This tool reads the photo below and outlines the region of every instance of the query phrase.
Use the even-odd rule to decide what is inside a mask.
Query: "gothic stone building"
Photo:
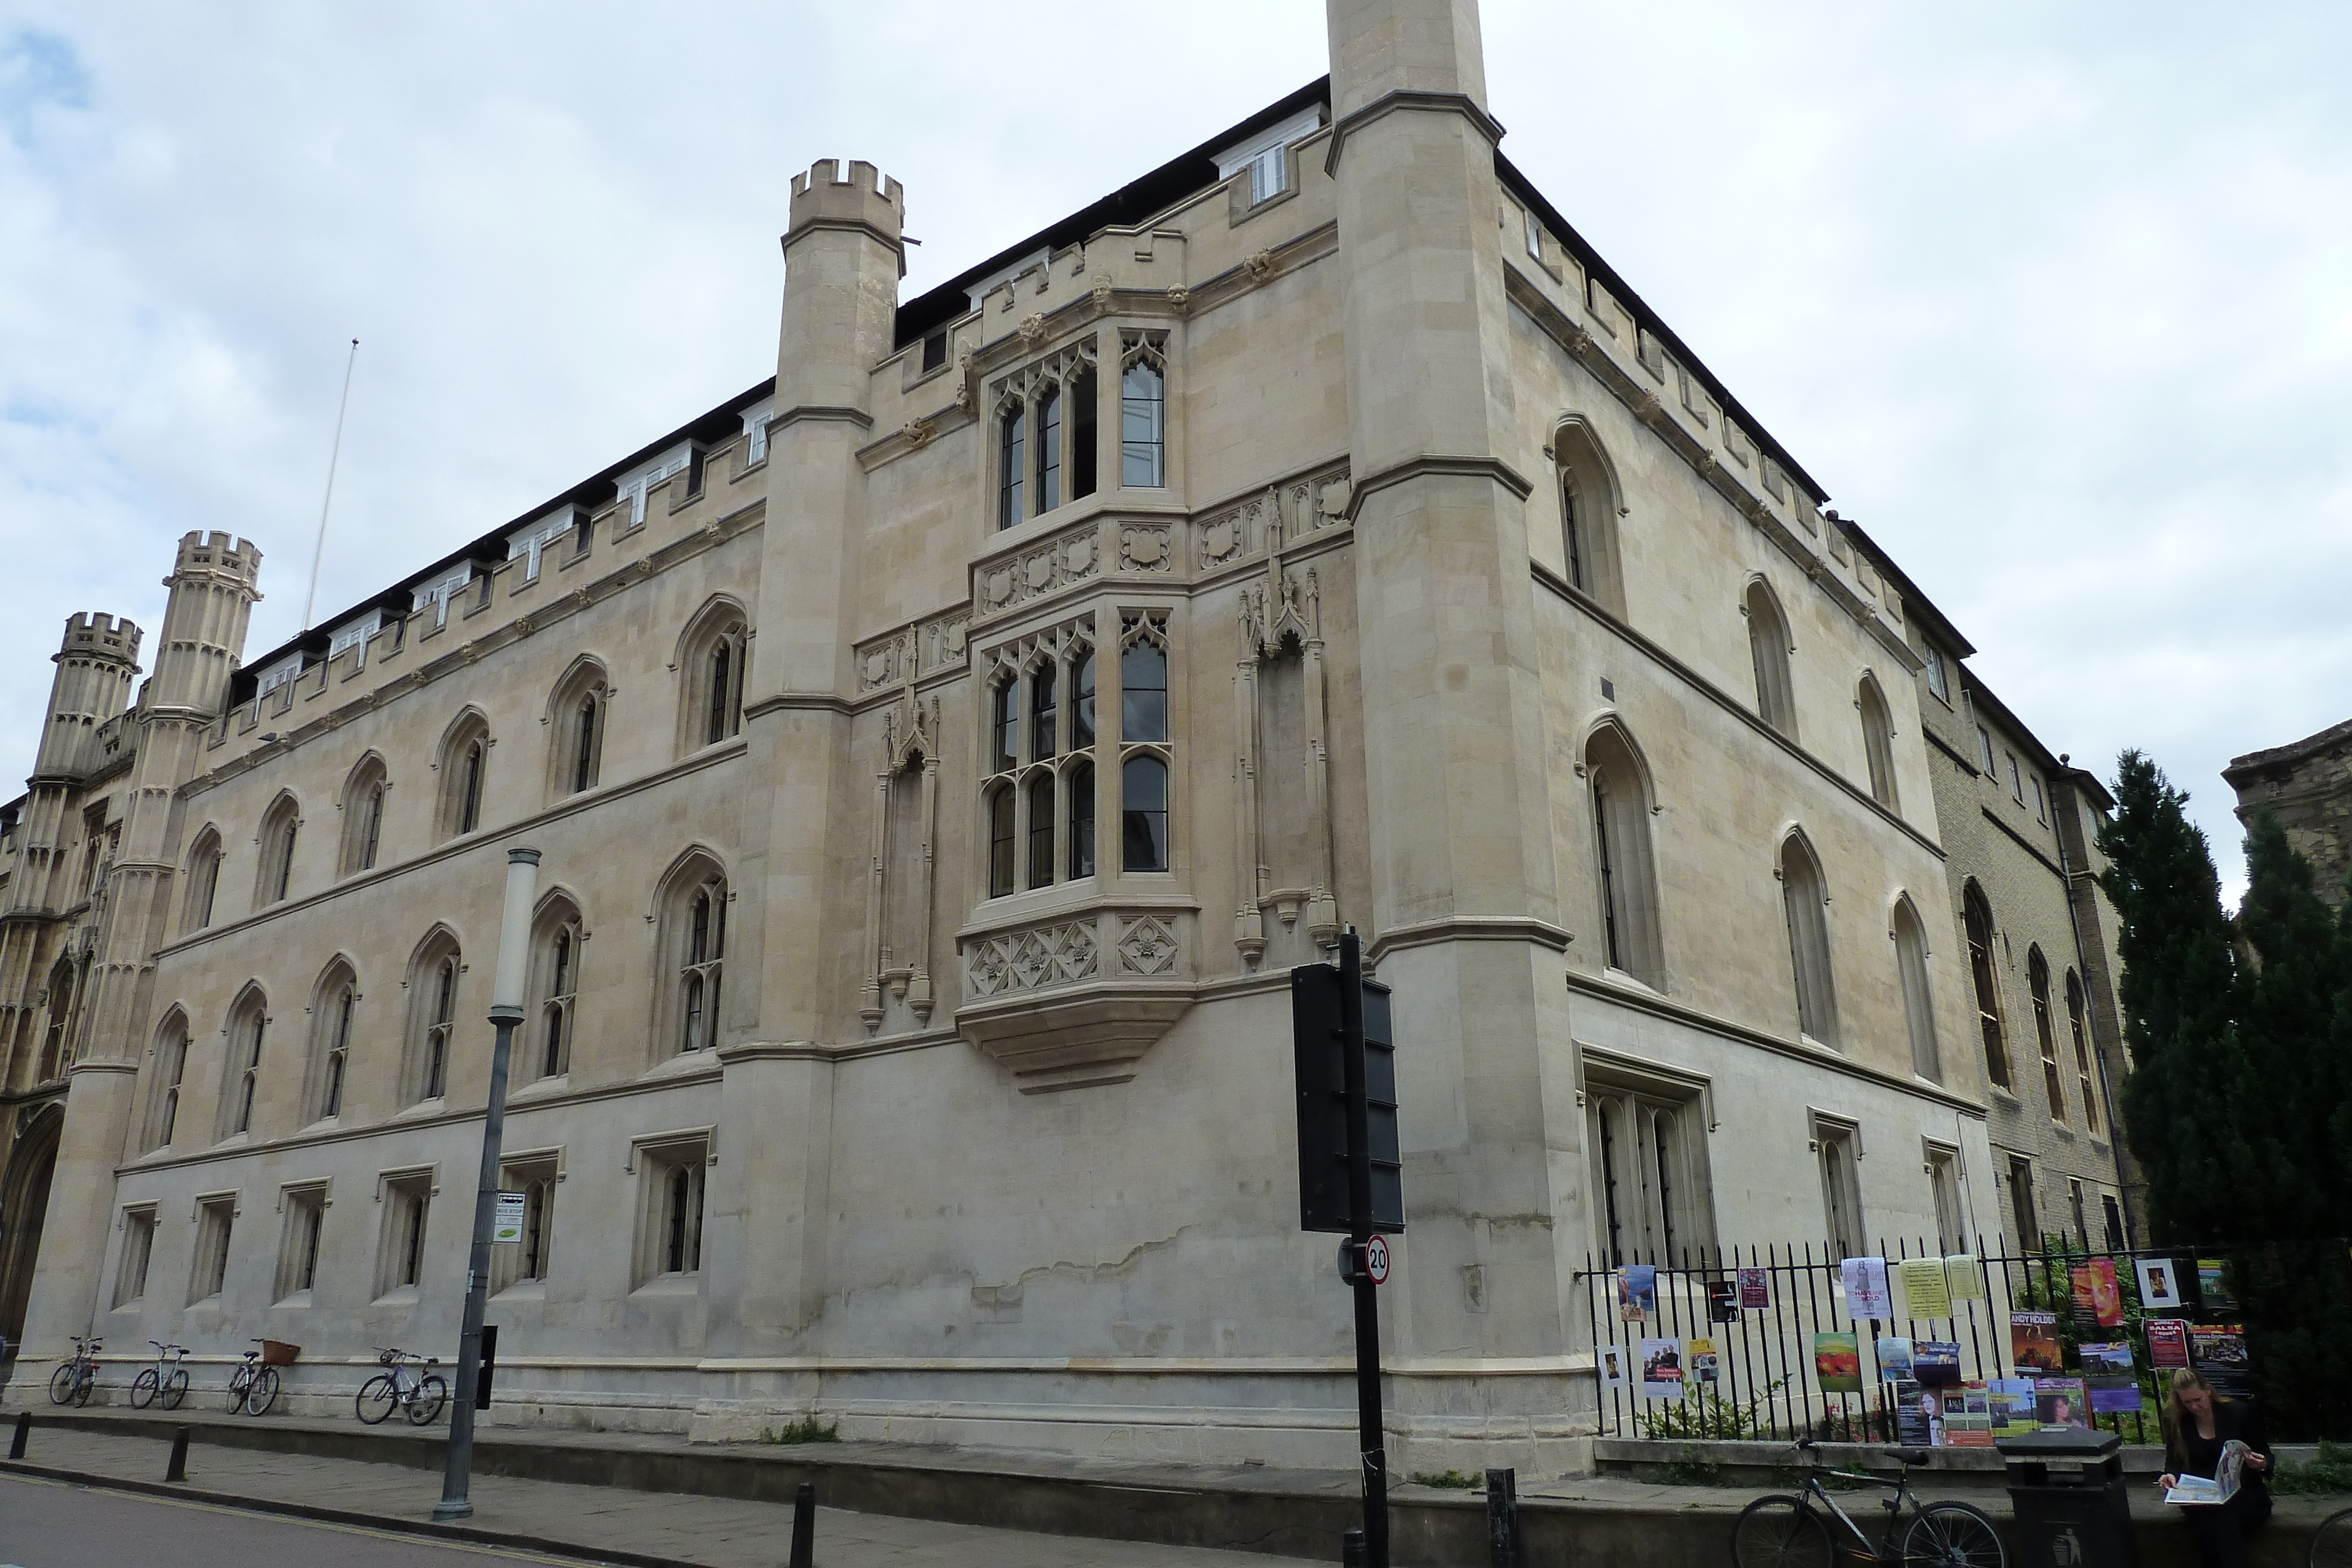
[[[176,1338],[217,1364],[260,1334],[300,1343],[293,1408],[344,1409],[377,1344],[453,1353],[488,1068],[487,1009],[507,848],[544,852],[505,1180],[530,1196],[525,1242],[499,1249],[500,1419],[746,1436],[809,1410],[859,1436],[1346,1465],[1352,1449],[1349,1307],[1327,1239],[1297,1231],[1286,974],[1355,925],[1395,999],[1410,1222],[1385,1306],[1399,1464],[1576,1464],[1595,1402],[1581,1280],[1590,1260],[1737,1239],[1868,1240],[2001,1224],[1958,1175],[1991,1169],[1988,1095],[1922,705],[1920,612],[1820,507],[1823,491],[1504,157],[1486,103],[1475,9],[1458,0],[1331,0],[1333,74],[927,295],[901,299],[903,193],[868,164],[823,162],[792,182],[777,374],[292,643],[240,663],[259,553],[215,534],[182,541],[149,679],[127,712],[137,633],[106,619],[73,622],[33,787],[7,835],[4,1024],[16,1130],[10,1236],[37,1237],[16,1395],[93,1328],[121,1353]]]
[[[2267,809],[2276,814],[2292,847],[2312,862],[2318,894],[2333,907],[2340,907],[2347,894],[2347,877],[2352,875],[2352,719],[2297,741],[2235,758],[2222,774],[2238,797],[2237,816],[2250,824],[2253,812]]]

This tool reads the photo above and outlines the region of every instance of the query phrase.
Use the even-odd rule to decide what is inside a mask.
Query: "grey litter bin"
[[[2136,1568],[2137,1558],[2117,1434],[2077,1428],[2061,1428],[1996,1441],[2004,1458],[2015,1523],[2013,1542],[2020,1568]]]

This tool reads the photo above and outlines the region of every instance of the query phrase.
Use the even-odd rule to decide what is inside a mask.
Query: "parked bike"
[[[157,1353],[154,1366],[142,1371],[132,1382],[130,1399],[134,1407],[144,1408],[160,1398],[165,1409],[178,1409],[189,1387],[189,1375],[182,1364],[188,1352],[184,1346],[151,1341]]]
[[[259,1416],[271,1407],[279,1392],[280,1379],[277,1369],[261,1363],[262,1351],[257,1348],[245,1353],[243,1361],[232,1373],[227,1390],[229,1412],[236,1413],[241,1409],[249,1416]],[[266,1343],[256,1338],[252,1343],[257,1347]]]
[[[1875,1543],[1825,1489],[1811,1437],[1797,1441],[1810,1466],[1801,1496],[1770,1495],[1755,1500],[1739,1514],[1732,1540],[1735,1568],[1832,1568],[1832,1563],[1863,1561],[1883,1565],[1927,1564],[1930,1568],[2007,1568],[2005,1551],[1991,1520],[1974,1507],[1955,1500],[1917,1503],[1909,1491],[1910,1469],[1931,1462],[1929,1449],[1904,1448],[1891,1450],[1903,1468],[1896,1481],[1863,1472],[1828,1471],[1832,1478],[1894,1490],[1895,1496],[1883,1504],[1888,1514],[1885,1537]],[[1831,1521],[1840,1529],[1833,1546]]]
[[[438,1357],[422,1357],[396,1348],[378,1349],[378,1361],[388,1369],[368,1379],[356,1397],[358,1417],[364,1425],[377,1425],[387,1419],[395,1407],[404,1407],[410,1423],[420,1427],[429,1424],[439,1413],[448,1395],[444,1378],[429,1371],[420,1377],[412,1376],[410,1368],[420,1365],[428,1368],[438,1364]]]
[[[102,1347],[102,1339],[72,1336],[76,1350],[72,1360],[60,1364],[53,1374],[49,1385],[49,1396],[55,1404],[86,1406],[94,1387],[96,1370],[95,1355]]]

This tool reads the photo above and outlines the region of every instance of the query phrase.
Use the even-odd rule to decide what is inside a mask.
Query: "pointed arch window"
[[[989,687],[982,720],[989,771],[980,789],[985,896],[994,898],[1096,873],[1097,652],[1074,634],[1056,649],[1029,654],[1023,664],[1004,669]],[[1163,707],[1165,674],[1158,676]],[[1155,646],[1150,657],[1165,660]]]
[[[321,977],[312,1007],[311,1071],[309,1076],[306,1122],[339,1117],[343,1102],[358,994],[355,982],[348,967],[339,961]]]
[[[169,1146],[174,1134],[191,1038],[186,1019],[175,1011],[165,1022],[157,1038],[153,1098],[151,1103],[144,1149],[149,1152]]]
[[[264,905],[285,900],[289,894],[299,827],[299,808],[290,797],[282,797],[266,815],[258,836],[260,853],[256,904]]]
[[[2065,991],[2076,1079],[2084,1109],[2085,1127],[2095,1138],[2102,1134],[2100,1098],[2095,1080],[2094,1053],[2088,1031],[2084,991],[2078,976],[2071,969],[2066,974]]]
[[[602,747],[609,727],[610,683],[601,663],[583,657],[566,674],[551,696],[547,716],[551,723],[550,797],[557,800],[594,789],[600,781]]]
[[[1790,664],[1790,640],[1788,625],[1773,595],[1760,580],[1751,584],[1745,601],[1759,715],[1766,723],[1793,741],[1797,737],[1797,721]]]
[[[730,599],[715,599],[696,614],[680,641],[677,665],[682,679],[678,750],[681,755],[732,737],[740,731],[743,683],[747,674],[749,629],[742,609]],[[599,714],[604,729],[609,730],[609,714]]]
[[[1625,611],[1616,522],[1620,508],[1612,464],[1591,428],[1579,417],[1565,422],[1554,434],[1553,450],[1558,463],[1565,562],[1570,585],[1621,618]]]
[[[669,987],[673,998],[672,1038],[678,1054],[704,1050],[717,1044],[722,1019],[720,1010],[730,894],[725,878],[711,866],[679,881],[668,904],[667,941],[673,967]]]
[[[1000,413],[998,422],[998,451],[1000,469],[999,528],[1010,528],[1024,521],[1028,515],[1024,503],[1027,409],[1024,402],[1015,401]]]
[[[388,786],[387,771],[381,758],[371,756],[355,768],[346,783],[341,804],[342,830],[339,872],[346,877],[372,870],[376,866],[380,851]]]
[[[225,1138],[251,1131],[257,1109],[259,1074],[268,1022],[266,998],[257,990],[250,990],[232,1011],[227,1032],[226,1075],[224,1086],[219,1136]]]
[[[990,858],[989,862],[989,893],[992,897],[1007,895],[1015,891],[1016,801],[1014,787],[1008,782],[992,790],[988,801]]]
[[[1036,510],[1041,514],[1056,508],[1062,502],[1061,486],[1063,469],[1063,409],[1060,387],[1049,384],[1037,400],[1038,439],[1037,444],[1037,486]]]
[[[219,834],[209,827],[198,835],[188,860],[188,883],[183,915],[183,930],[193,931],[207,927],[213,919],[222,858],[222,847]]]
[[[1994,928],[1990,905],[1980,889],[1971,882],[1963,894],[1963,926],[1968,947],[1972,988],[1989,1078],[1992,1083],[2007,1091],[2013,1083],[1998,1003],[1993,955]]]
[[[491,738],[487,722],[478,713],[468,714],[452,729],[443,746],[438,769],[442,782],[439,812],[440,837],[445,840],[477,832],[482,825],[488,764]]]
[[[1122,869],[1129,872],[1162,872],[1170,869],[1169,821],[1169,768],[1165,760],[1150,753],[1129,757],[1122,765]]]
[[[463,968],[462,955],[454,939],[444,930],[426,940],[412,962],[409,979],[410,1036],[406,1078],[407,1100],[413,1103],[445,1098],[448,1088],[459,982]]]
[[[1121,483],[1123,486],[1154,488],[1166,486],[1166,376],[1160,344],[1141,334],[1124,334],[1121,389]]]
[[[69,959],[61,956],[52,967],[47,988],[46,1019],[37,1082],[47,1082],[58,1078],[69,1063],[68,1047],[78,989],[76,970]]]
[[[1858,685],[1856,704],[1861,721],[1869,786],[1874,800],[1890,810],[1899,809],[1892,740],[1893,722],[1885,696],[1874,676],[1864,675]]]
[[[1590,791],[1603,962],[1656,989],[1664,989],[1662,926],[1650,827],[1651,809],[1643,769],[1626,736],[1612,724],[1597,730],[1587,745],[1585,761]]]
[[[1783,843],[1780,858],[1780,874],[1801,1033],[1824,1044],[1836,1045],[1838,1039],[1829,934],[1826,920],[1827,888],[1818,862],[1801,834],[1792,833]]]
[[[568,901],[558,899],[546,904],[533,924],[533,986],[535,1020],[530,1042],[529,1071],[533,1077],[552,1077],[568,1073],[575,1034],[577,1004],[585,934],[578,913]]]
[[[2053,1120],[2063,1124],[2069,1120],[2054,1031],[2048,967],[2038,946],[2029,948],[2028,967],[2029,990],[2050,1113]]]
[[[1928,983],[1927,951],[1924,927],[1909,897],[1897,900],[1892,924],[1898,976],[1915,1074],[1933,1082],[1941,1082],[1940,1058]]]

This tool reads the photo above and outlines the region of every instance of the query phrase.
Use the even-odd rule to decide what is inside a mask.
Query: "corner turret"
[[[787,262],[776,399],[778,427],[804,412],[838,415],[842,410],[865,410],[869,372],[894,350],[898,280],[904,276],[903,187],[866,162],[850,162],[845,179],[840,163],[828,158],[793,178],[789,230],[782,240]]]
[[[72,778],[86,774],[94,763],[97,730],[128,708],[142,632],[130,620],[100,613],[76,613],[68,621],[59,653],[52,657],[57,668],[34,776],[37,779]]]
[[[251,607],[261,596],[257,585],[262,553],[255,544],[223,532],[188,532],[179,542],[173,573],[163,581],[170,592],[153,674],[143,698],[150,712],[174,711],[188,717],[214,718],[225,709],[230,675],[241,660]]]

